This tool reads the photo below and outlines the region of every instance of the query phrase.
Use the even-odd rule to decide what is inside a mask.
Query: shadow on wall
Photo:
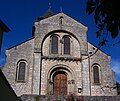
[[[2,72],[0,68],[0,101],[9,101],[7,100],[12,101],[21,101],[17,99],[19,98],[17,96],[11,87],[9,83]]]

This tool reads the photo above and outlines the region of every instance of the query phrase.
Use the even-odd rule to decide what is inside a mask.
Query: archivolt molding
[[[70,78],[74,80],[75,76],[74,74],[75,74],[71,68],[65,65],[60,64],[53,66],[48,72],[48,80],[52,81],[53,79],[53,75],[57,72],[61,71],[65,72],[68,77],[68,80]]]

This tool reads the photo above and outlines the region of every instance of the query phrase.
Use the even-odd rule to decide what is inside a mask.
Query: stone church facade
[[[114,72],[110,68],[110,61],[111,57],[101,50],[99,50],[95,53],[97,49],[94,45],[87,41],[87,27],[70,17],[62,12],[57,14],[53,14],[49,9],[44,16],[39,17],[37,21],[34,23],[33,32],[32,38],[24,42],[17,45],[6,50],[6,63],[3,69],[4,74],[8,80],[17,95],[20,96],[24,94],[43,95],[67,95],[73,93],[77,95],[90,96],[112,96],[117,95],[116,89],[114,89],[115,83],[115,76]]]

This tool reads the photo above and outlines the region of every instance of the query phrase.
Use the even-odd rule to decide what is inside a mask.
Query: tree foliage
[[[117,37],[119,35],[120,25],[120,5],[119,0],[87,0],[86,11],[89,14],[94,14],[94,18],[96,25],[98,29],[98,31],[96,33],[97,38],[101,39],[101,41],[100,45],[104,45],[108,40],[107,39],[108,34],[110,34],[110,35],[113,39]]]

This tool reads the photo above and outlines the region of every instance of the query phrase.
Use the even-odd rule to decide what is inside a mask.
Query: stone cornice
[[[51,60],[55,60],[68,61],[80,61],[81,63],[81,58],[71,57],[66,57],[54,56],[42,56],[42,59],[48,60],[46,59]]]

